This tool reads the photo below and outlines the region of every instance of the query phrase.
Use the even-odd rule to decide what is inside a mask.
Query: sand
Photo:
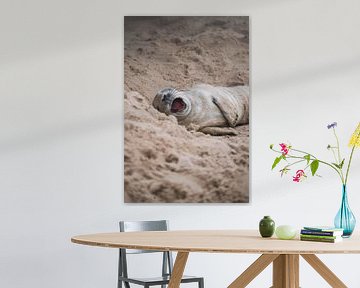
[[[196,84],[203,83],[222,86],[249,85],[249,30],[247,17],[125,17],[124,67],[125,73],[125,89],[124,104],[125,114],[124,199],[126,203],[247,203],[249,199],[249,125],[237,126],[239,134],[235,136],[212,136],[194,131],[188,131],[185,127],[178,124],[175,117],[162,114],[152,107],[152,101],[157,92],[163,87],[173,87],[183,89],[189,88]]]

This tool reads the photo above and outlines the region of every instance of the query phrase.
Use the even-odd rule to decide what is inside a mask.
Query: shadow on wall
[[[121,39],[123,34],[122,29],[122,24],[123,20],[121,14],[122,1],[113,0],[104,2],[100,0],[91,1],[77,0],[54,1],[36,0],[34,1],[7,1],[5,9],[1,9],[0,14],[0,24],[1,44],[0,63],[4,64],[13,62],[17,62],[25,58],[31,58],[61,50],[65,50],[69,47],[80,46],[86,46],[103,41],[116,38]]]
[[[78,137],[85,134],[95,133],[109,129],[119,129],[119,134],[122,128],[121,117],[118,113],[102,115],[89,119],[83,119],[82,121],[78,121],[74,123],[66,123],[57,127],[53,127],[41,130],[24,137],[18,137],[0,142],[0,155],[14,150],[23,149],[28,149],[34,146],[38,146],[40,144],[53,143],[68,137]]]
[[[287,87],[304,84],[304,83],[309,82],[318,81],[336,75],[340,75],[351,71],[360,69],[360,58],[351,58],[344,60],[331,63],[327,63],[322,66],[312,67],[305,69],[301,70],[297,70],[293,73],[288,73],[274,77],[270,77],[264,81],[257,82],[255,86],[257,91],[262,91],[275,90],[285,86]]]

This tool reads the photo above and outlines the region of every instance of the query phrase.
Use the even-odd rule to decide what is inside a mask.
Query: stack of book
[[[303,227],[300,234],[300,239],[303,241],[311,241],[322,242],[335,243],[341,241],[342,241],[343,230],[344,229],[331,227],[316,226],[314,227]]]

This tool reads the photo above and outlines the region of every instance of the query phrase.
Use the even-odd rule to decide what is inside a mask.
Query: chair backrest
[[[121,221],[119,222],[120,228],[120,232],[131,232],[150,231],[167,231],[169,228],[168,221],[166,220],[157,220],[155,221]],[[142,250],[130,249],[126,249],[126,254],[131,254],[150,253],[154,253],[159,252],[161,251]]]
[[[172,271],[173,264],[173,260],[171,252],[167,251],[164,252],[162,251],[138,250],[134,249],[119,249],[119,276],[128,277],[127,266],[127,259],[126,255],[129,254],[152,253],[159,253],[159,252],[163,253],[162,268],[162,276],[171,275]],[[120,228],[120,232],[126,232],[149,231],[167,231],[169,227],[167,220],[160,220],[156,221],[119,221]]]
[[[119,222],[120,226],[120,231],[123,232],[147,231],[167,231],[169,226],[167,220],[158,220],[154,221],[121,221]]]

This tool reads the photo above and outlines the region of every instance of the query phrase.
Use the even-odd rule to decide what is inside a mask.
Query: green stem
[[[347,172],[346,173],[344,185],[348,184],[347,183],[349,171],[352,160],[353,155],[356,145],[357,142],[360,136],[360,132],[359,132],[355,140],[355,142],[351,152],[347,168]]]
[[[335,128],[333,127],[334,136],[335,136],[337,144],[337,149],[336,147],[338,154],[338,163],[336,164],[340,165],[342,161],[342,158],[340,153],[339,140],[337,135],[336,132]],[[345,184],[344,179],[342,168],[342,165],[340,169],[339,169],[341,176],[343,184]]]
[[[317,158],[313,155],[305,151],[300,150],[291,148],[291,150],[292,150],[296,152],[302,153],[308,155],[309,155],[314,158],[316,159]]]
[[[326,162],[316,158],[315,156],[311,154],[304,151],[299,150],[295,149],[290,149],[293,151],[294,151],[308,155],[311,155],[309,156],[313,158],[309,160],[318,160],[320,164],[321,163],[324,164],[330,167],[336,171],[340,178],[342,183],[345,184],[345,182],[342,176],[339,171],[339,169],[329,163]],[[288,158],[299,159],[303,159],[303,157],[295,156],[294,156],[287,154],[286,157]],[[271,150],[278,153],[283,154],[281,151],[276,150],[272,148]]]
[[[305,159],[301,159],[301,160],[296,161],[290,164],[285,166],[286,168],[291,166],[302,162],[306,160]]]
[[[336,139],[337,145],[336,150],[337,148],[338,154],[338,163],[336,164],[340,164],[342,160],[340,159],[342,159],[340,154],[339,141],[339,140],[334,127],[333,128],[333,132]]]
[[[334,158],[335,162],[338,164],[338,160],[335,154],[334,148],[330,148]]]
[[[354,151],[356,146],[354,145],[351,152],[348,165],[347,168],[345,179],[344,185],[348,184],[347,183],[348,177],[350,166],[352,159]]]
[[[320,161],[318,162],[326,165],[334,169],[340,177],[340,178],[343,184],[344,182],[343,178],[342,178],[340,173],[338,169],[334,166],[324,161],[320,160],[316,158],[311,158],[309,159],[313,161],[314,160]],[[303,158],[301,157],[293,156],[289,156],[287,157],[294,158]]]

